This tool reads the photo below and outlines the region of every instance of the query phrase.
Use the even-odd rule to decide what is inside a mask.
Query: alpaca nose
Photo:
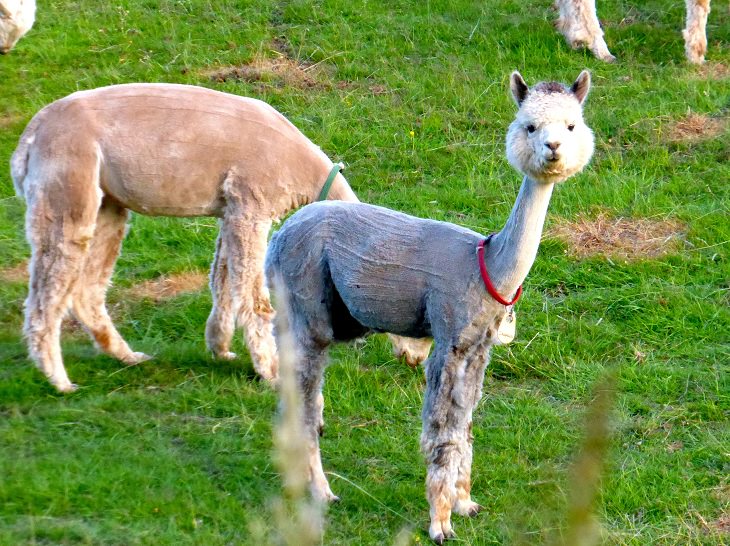
[[[560,144],[559,142],[546,142],[545,145],[547,147],[552,151],[554,152],[559,148]]]

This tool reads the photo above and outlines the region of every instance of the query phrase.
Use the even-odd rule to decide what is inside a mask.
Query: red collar
[[[488,244],[493,235],[489,235],[486,239],[479,242],[477,248],[477,253],[481,276],[488,293],[499,303],[505,306],[510,306],[515,304],[519,299],[522,293],[522,285],[519,286],[513,299],[509,301],[503,298],[498,292],[494,286],[489,276],[484,259],[485,245]]]

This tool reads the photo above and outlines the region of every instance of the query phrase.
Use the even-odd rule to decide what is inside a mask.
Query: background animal
[[[36,4],[35,0],[0,0],[0,54],[7,54],[23,36],[32,28],[35,18]]]
[[[131,365],[150,358],[143,353],[133,351],[115,328],[105,307],[105,295],[120,248],[130,210],[156,216],[214,216],[220,218],[220,229],[210,279],[214,305],[206,326],[206,343],[216,355],[227,360],[236,356],[228,350],[236,323],[243,326],[255,369],[264,379],[275,380],[277,373],[276,353],[271,331],[272,310],[263,280],[263,259],[271,223],[294,208],[316,199],[333,165],[326,155],[275,109],[263,102],[197,87],[168,84],[129,84],[78,92],[45,107],[30,121],[10,162],[17,194],[27,201],[26,232],[32,251],[24,330],[31,357],[59,392],[74,390],[62,362],[60,342],[61,321],[69,308],[103,351]],[[338,173],[328,196],[333,199],[358,200],[342,175]]]
[[[607,62],[612,62],[616,59],[610,52],[603,37],[603,33],[597,16],[595,0],[556,0],[556,5],[560,13],[557,23],[558,27],[572,47],[586,47],[598,58]],[[700,64],[704,62],[704,57],[707,49],[706,26],[708,16],[710,12],[710,0],[685,0],[686,6],[686,26],[682,32],[685,42],[685,52],[687,60],[691,63]]]
[[[309,473],[313,496],[323,500],[335,500],[322,467],[317,438],[323,422],[322,386],[328,346],[334,342],[351,340],[371,332],[389,332],[410,337],[434,337],[434,350],[425,364],[426,381],[421,446],[427,461],[426,495],[430,506],[430,537],[439,544],[452,536],[451,512],[472,517],[481,507],[471,499],[472,413],[481,396],[483,379],[490,352],[511,309],[488,295],[481,277],[476,248],[485,236],[453,224],[417,218],[372,205],[341,203],[315,203],[294,214],[271,239],[266,260],[267,280],[283,292],[277,300],[285,303],[298,356],[296,367],[303,400],[303,419],[310,447]],[[539,83],[531,91],[517,71],[511,76],[511,90],[519,109],[507,135],[507,155],[511,164],[525,176],[509,220],[501,231],[489,239],[485,263],[498,293],[511,300],[527,275],[535,259],[548,206],[554,185],[581,171],[593,155],[593,134],[583,121],[582,107],[590,87],[590,76],[584,70],[570,88],[557,83]]]

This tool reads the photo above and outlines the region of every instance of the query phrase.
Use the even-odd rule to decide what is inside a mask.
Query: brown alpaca
[[[206,328],[207,345],[219,358],[235,358],[229,347],[236,323],[243,327],[256,372],[269,381],[277,378],[277,360],[271,325],[273,312],[262,274],[268,234],[273,220],[316,199],[333,167],[332,161],[280,113],[264,102],[192,86],[165,84],[129,84],[74,93],[43,108],[28,124],[11,159],[11,171],[17,194],[27,200],[26,230],[32,253],[24,330],[32,359],[60,392],[74,391],[61,359],[60,323],[69,308],[103,351],[131,365],[151,357],[131,349],[114,326],[105,307],[106,290],[124,237],[129,210],[152,216],[218,216],[221,227],[210,278],[214,304]],[[329,199],[358,201],[344,177],[337,173],[329,195]]]

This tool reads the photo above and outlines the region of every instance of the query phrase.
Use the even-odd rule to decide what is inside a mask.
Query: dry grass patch
[[[6,268],[0,269],[0,279],[4,282],[14,283],[27,282],[29,277],[28,270],[28,263],[27,260]]]
[[[723,133],[728,125],[729,118],[727,116],[713,117],[703,114],[689,113],[687,116],[673,123],[669,126],[667,139],[672,142],[691,141],[707,140],[718,136]]]
[[[330,82],[325,77],[322,63],[306,64],[293,60],[281,53],[275,58],[256,57],[249,63],[239,66],[225,67],[204,71],[204,75],[216,82],[224,82],[232,80],[266,84],[277,87],[292,87],[304,89],[328,87]]]
[[[712,523],[711,526],[714,530],[720,533],[726,534],[730,534],[730,511],[722,514],[718,520]]]
[[[676,220],[636,219],[619,217],[613,219],[604,212],[592,219],[584,215],[578,217],[575,221],[559,220],[556,225],[547,231],[546,236],[560,239],[567,243],[571,253],[580,257],[595,255],[601,255],[626,259],[652,258],[676,251],[680,248],[686,232],[685,226]]]
[[[20,122],[23,118],[23,116],[19,114],[9,113],[0,114],[0,129],[4,129],[12,126]]]
[[[174,297],[183,293],[197,292],[205,287],[208,281],[208,277],[206,273],[200,272],[185,272],[177,274],[167,275],[140,283],[128,289],[127,292],[130,296],[138,298],[146,298],[158,301]]]
[[[701,78],[713,80],[721,80],[730,78],[730,67],[724,63],[718,62],[706,62],[697,68],[697,73]]]

